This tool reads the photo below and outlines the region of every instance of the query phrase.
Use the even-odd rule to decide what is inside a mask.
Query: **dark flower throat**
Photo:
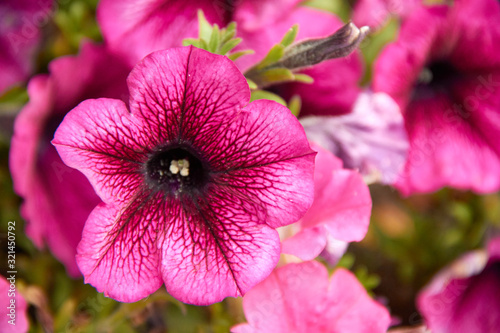
[[[178,195],[184,192],[192,193],[197,191],[201,191],[208,181],[208,174],[206,165],[193,153],[190,147],[179,146],[160,149],[151,155],[146,164],[145,176],[147,185],[157,191],[163,191],[167,194]]]

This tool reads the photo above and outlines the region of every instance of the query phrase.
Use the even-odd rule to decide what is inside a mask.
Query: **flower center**
[[[151,155],[146,164],[145,176],[147,184],[152,188],[163,191],[169,194],[179,195],[181,192],[192,191],[199,191],[206,185],[208,178],[207,168],[197,156],[192,151],[189,147],[175,147],[171,148],[161,149]]]
[[[444,61],[436,61],[431,63],[426,67],[420,73],[415,91],[415,97],[418,98],[432,97],[439,93],[443,93],[448,94],[453,84],[462,76],[459,71],[448,62]]]

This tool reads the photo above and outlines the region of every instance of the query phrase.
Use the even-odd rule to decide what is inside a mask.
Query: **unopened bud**
[[[287,48],[282,58],[271,67],[283,67],[294,70],[314,65],[329,59],[345,57],[353,52],[365,37],[370,28],[366,26],[360,28],[356,27],[351,21],[338,30],[333,34],[327,37],[318,39],[310,39],[293,45]]]

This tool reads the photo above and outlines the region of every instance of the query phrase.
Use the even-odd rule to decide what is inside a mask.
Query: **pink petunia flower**
[[[490,241],[487,252],[480,250],[468,253],[435,276],[431,283],[420,292],[417,301],[417,306],[424,317],[427,325],[433,333],[497,333],[500,326],[500,236]]]
[[[149,1],[133,0],[124,0],[120,1],[110,0],[101,0],[97,9],[97,18],[105,40],[109,48],[127,58],[130,65],[133,66],[144,57],[154,51],[181,46],[183,38],[198,37],[198,21],[197,10],[202,9],[208,21],[213,24],[217,23],[220,26],[224,26],[228,23],[229,11],[233,6],[226,5],[224,0],[199,0],[195,1],[173,0],[153,0]]]
[[[314,201],[307,213],[295,224],[285,227],[290,229],[291,236],[282,241],[282,253],[295,255],[303,260],[312,260],[328,247],[329,242],[332,246],[335,240],[345,242],[359,241],[363,239],[367,231],[370,219],[372,203],[368,187],[357,171],[342,169],[342,161],[329,152],[317,145],[313,144],[311,146],[316,152],[314,180],[315,189]]]
[[[98,9],[99,22],[105,39],[112,49],[126,56],[132,65],[150,52],[176,46],[180,46],[183,38],[198,36],[197,9],[202,8],[209,22],[224,25],[234,20],[237,24],[238,35],[243,40],[236,50],[251,49],[256,53],[239,58],[236,63],[240,70],[244,71],[263,59],[272,46],[280,42],[286,32],[295,24],[299,24],[298,39],[326,37],[342,26],[342,22],[333,14],[303,6],[301,0],[243,0],[232,2],[220,0],[187,1],[179,0],[155,0],[146,2],[135,0],[120,1],[105,0],[100,2]],[[358,83],[361,78],[363,71],[361,60],[356,53],[346,58],[331,60],[301,71],[315,79],[314,84],[293,83],[274,88],[288,98],[298,93],[302,99],[302,114],[342,114],[349,113],[359,91]]]
[[[353,12],[353,17],[352,19],[355,24],[359,26],[368,26],[373,29],[376,29],[384,25],[391,16],[394,16],[403,20],[407,17],[411,15],[412,11],[420,5],[424,1],[420,0],[356,0]]]
[[[126,302],[136,301],[152,293],[165,283],[168,292],[182,302],[204,305],[220,301],[225,297],[242,295],[271,273],[279,258],[280,244],[276,228],[300,219],[312,203],[314,153],[310,148],[302,128],[294,116],[284,107],[272,101],[261,100],[248,104],[250,93],[247,82],[235,66],[227,57],[212,54],[193,47],[187,47],[154,52],[139,63],[129,75],[130,112],[122,101],[109,99],[87,100],[70,112],[56,132],[53,142],[65,163],[82,171],[89,179],[103,201],[91,214],[84,227],[82,240],[78,247],[77,261],[86,281],[108,296]]]
[[[386,332],[390,322],[389,312],[381,305],[369,297],[365,290],[352,273],[342,268],[336,269],[329,281],[327,269],[316,261],[297,264],[289,264],[277,269],[265,280],[259,284],[244,296],[243,301],[244,312],[248,323],[238,325],[232,328],[231,332],[238,333],[264,332],[285,333],[317,332],[332,333],[348,332],[367,333]]]
[[[40,29],[48,23],[48,18],[52,11],[52,0],[5,0],[0,3],[0,48],[2,51],[0,53],[0,95],[11,86],[19,83],[27,79],[30,74],[35,70],[35,63],[36,51],[39,45],[41,38]]]
[[[31,80],[28,87],[30,100],[16,118],[10,151],[9,164],[16,193],[24,199],[21,211],[22,216],[27,222],[26,233],[39,249],[46,243],[54,255],[65,265],[69,275],[76,277],[80,276],[75,258],[77,245],[81,239],[81,234],[85,220],[93,209],[100,201],[89,182],[80,172],[65,165],[50,142],[57,127],[67,112],[83,100],[88,98],[107,97],[121,98],[128,95],[125,79],[129,71],[120,59],[108,53],[105,48],[84,42],[79,55],[62,57],[51,62],[49,66],[50,74],[38,75]]]
[[[374,90],[385,92],[392,96],[402,108],[410,141],[410,150],[403,174],[395,185],[405,194],[434,191],[444,186],[473,190],[482,193],[495,191],[500,188],[500,142],[497,137],[500,132],[500,53],[497,48],[500,43],[500,2],[493,0],[456,0],[453,6],[420,7],[404,22],[398,40],[384,50],[375,64],[374,81]]]
[[[301,118],[300,121],[304,128],[309,139],[332,152],[343,161],[346,168],[359,170],[367,183],[379,182],[386,184],[392,184],[397,181],[404,167],[409,149],[409,144],[402,115],[399,106],[391,97],[384,93],[373,93],[368,90],[360,93],[351,113],[346,115],[336,116],[310,116]]]
[[[0,331],[3,333],[23,333],[28,331],[29,325],[26,313],[27,309],[27,304],[23,297],[16,291],[15,278],[12,280],[8,280],[4,277],[0,275]]]

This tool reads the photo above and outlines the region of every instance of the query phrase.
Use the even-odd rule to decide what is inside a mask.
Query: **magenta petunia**
[[[212,54],[193,47],[185,47],[152,53],[137,65],[128,77],[130,96],[130,112],[122,101],[109,99],[87,100],[70,112],[56,132],[53,142],[65,163],[82,171],[89,179],[103,201],[92,213],[86,223],[78,250],[77,261],[86,281],[108,296],[126,302],[136,301],[152,293],[164,283],[169,293],[183,302],[201,305],[217,302],[228,296],[240,296],[269,275],[279,259],[280,247],[278,233],[273,229],[299,220],[312,203],[314,153],[310,148],[301,125],[286,108],[275,102],[262,100],[248,104],[250,93],[247,82],[232,62],[226,57]]]
[[[236,60],[236,64],[241,71],[245,71],[264,58],[272,46],[280,42],[286,32],[295,24],[299,24],[298,39],[326,37],[342,26],[342,22],[334,14],[303,6],[301,0],[244,0],[233,2],[206,0],[194,2],[179,0],[159,0],[147,1],[129,0],[120,2],[105,0],[100,2],[98,9],[98,18],[105,39],[112,49],[126,56],[132,64],[153,51],[181,45],[183,38],[198,36],[197,10],[202,8],[209,22],[224,26],[231,21],[237,22],[237,36],[243,39],[235,50],[254,49],[254,54],[244,56]],[[315,79],[313,85],[302,83],[292,83],[274,88],[288,98],[298,93],[302,99],[302,114],[342,114],[349,113],[359,91],[358,83],[363,73],[362,63],[358,54],[353,54],[346,58],[331,60],[301,71]]]
[[[181,46],[184,38],[190,37],[194,38],[198,36],[198,19],[197,12],[200,8],[210,23],[222,26],[228,23],[227,19],[230,14],[227,10],[233,7],[223,1],[205,0],[190,1],[178,0],[154,0],[150,1],[130,0],[117,1],[113,0],[103,0],[98,3],[97,18],[105,40],[110,48],[126,57],[132,66],[148,54],[154,51],[168,48]]]
[[[2,51],[0,53],[0,95],[11,86],[21,83],[27,79],[30,74],[35,70],[36,52],[41,40],[42,35],[40,30],[48,23],[49,17],[52,13],[53,0],[3,0],[0,4],[0,48]]]
[[[259,284],[243,297],[243,308],[248,323],[238,325],[232,328],[231,332],[238,333],[253,333],[262,332],[285,333],[318,332],[332,333],[343,332],[371,333],[386,332],[390,322],[389,312],[381,305],[369,297],[366,291],[353,274],[342,268],[336,269],[329,280],[327,269],[317,261],[311,261],[298,264],[289,264],[277,269],[265,280]]]
[[[497,333],[500,326],[500,236],[490,241],[487,252],[480,250],[468,253],[440,272],[420,293],[417,300],[418,309],[422,314],[429,329],[434,333]]]
[[[13,280],[7,280],[4,276],[0,276],[0,331],[3,333],[23,333],[28,331],[29,325],[27,314],[27,304],[23,297],[17,290],[15,283],[15,274]],[[7,278],[11,278],[11,276],[7,274]]]
[[[497,191],[500,187],[500,142],[497,137],[500,130],[500,54],[497,49],[500,44],[500,2],[493,0],[456,0],[453,6],[442,6],[420,7],[404,22],[398,40],[384,50],[375,64],[374,79],[374,90],[386,92],[398,102],[403,111],[410,144],[409,155],[402,175],[396,185],[404,194],[433,191],[445,186],[473,190],[481,193]]]
[[[85,220],[93,209],[100,201],[86,177],[76,170],[68,167],[62,162],[56,150],[50,143],[56,129],[67,112],[84,99],[103,97],[121,98],[128,95],[125,79],[129,70],[120,59],[112,55],[103,47],[84,42],[79,55],[61,57],[51,62],[49,66],[50,74],[38,75],[31,80],[28,86],[30,101],[21,111],[16,119],[9,155],[9,165],[16,193],[24,199],[21,211],[23,218],[27,221],[26,233],[39,249],[46,243],[52,253],[65,265],[69,274],[74,277],[81,276],[75,258],[77,245],[81,239],[81,234]]]
[[[291,237],[284,239],[282,243],[282,252],[294,255],[303,260],[311,260],[318,256],[327,246],[335,240],[346,242],[359,241],[363,239],[367,231],[370,219],[372,203],[368,187],[364,182],[360,174],[356,171],[342,168],[342,161],[329,152],[317,145],[313,144],[311,146],[317,153],[315,161],[314,183],[315,187],[313,204],[300,221],[285,228],[294,228]]]
[[[357,0],[354,7],[352,21],[359,26],[369,26],[370,28],[377,29],[384,25],[392,16],[400,19],[404,19],[411,14],[413,10],[419,6],[422,2],[422,0]]]

